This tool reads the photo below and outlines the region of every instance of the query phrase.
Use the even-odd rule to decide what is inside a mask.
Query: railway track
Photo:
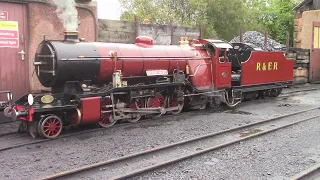
[[[145,119],[139,121],[135,123],[123,123],[117,124],[111,127],[106,129],[107,128],[81,128],[73,129],[73,131],[68,130],[70,131],[66,132],[66,134],[62,134],[58,137],[55,139],[50,139],[34,138],[36,139],[31,138],[29,134],[25,133],[20,134],[20,133],[15,132],[11,132],[3,134],[0,134],[0,152],[3,151],[12,149],[24,146],[36,144],[51,141],[57,140],[74,136],[78,136],[80,135],[94,133],[102,131],[106,131],[117,128],[124,128],[132,126],[136,126],[144,123],[154,121],[154,119]],[[199,110],[201,111],[196,111],[184,112],[180,114],[176,115],[168,115],[157,118],[156,121],[165,121],[165,119],[169,119],[171,117],[177,117],[177,118],[190,115],[195,113],[198,114],[204,114],[202,113],[209,111],[207,110]],[[293,94],[304,92],[305,91],[299,90],[298,90],[293,92],[293,91],[285,93],[282,94],[284,95],[277,97],[280,98],[287,97],[292,95]],[[222,111],[226,112],[230,110],[223,109],[223,107],[219,107],[215,109],[217,110],[215,111]],[[308,89],[308,91],[316,90],[318,89]]]
[[[108,160],[74,169],[54,174],[43,178],[44,179],[72,179],[93,177],[95,179],[122,179],[129,178],[175,163],[195,156],[222,148],[272,132],[284,128],[303,122],[320,117],[320,107],[314,108],[289,114],[250,124],[243,126],[209,134],[191,139],[163,146],[154,148],[141,152],[113,159]]]
[[[156,119],[144,119],[134,123],[125,122],[117,124],[109,128],[92,128],[86,127],[82,128],[78,128],[71,130],[65,132],[67,133],[61,135],[54,139],[31,138],[29,134],[27,133],[18,134],[17,132],[13,132],[2,134],[0,134],[0,152],[3,151],[12,149],[24,146],[41,143],[51,141],[57,140],[70,137],[99,132],[102,131],[108,131],[119,128],[125,128],[129,127],[138,126],[148,122],[152,123],[153,122],[160,121],[164,122],[171,117],[175,117],[177,118],[191,115],[193,114],[194,116],[195,111],[189,111],[191,112],[187,112],[176,115],[168,115],[160,117],[155,120]],[[201,111],[196,111],[196,114],[203,114],[201,113],[208,111],[206,110],[199,110]],[[217,108],[217,111],[221,110],[223,108]]]
[[[309,88],[311,89],[308,88],[306,89],[299,89],[291,91],[286,92],[282,92],[281,95],[291,94],[303,92],[307,92],[312,91],[319,90],[319,88]]]
[[[317,164],[309,168],[302,172],[297,174],[290,178],[290,180],[319,180],[320,178],[320,163]]]
[[[12,121],[3,121],[5,122],[0,122],[0,125],[7,124],[15,123]]]

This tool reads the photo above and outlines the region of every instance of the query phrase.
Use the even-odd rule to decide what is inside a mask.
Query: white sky
[[[120,5],[118,1],[119,0],[95,0],[97,1],[98,11],[98,18],[101,19],[119,20],[120,20]]]

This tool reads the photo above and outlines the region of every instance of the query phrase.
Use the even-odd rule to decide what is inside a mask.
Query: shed
[[[296,48],[307,49],[309,50],[309,57],[305,56],[301,56],[297,59],[305,60],[309,60],[309,71],[308,80],[311,82],[320,82],[320,0],[304,0],[292,9],[295,11],[294,30],[294,45]]]

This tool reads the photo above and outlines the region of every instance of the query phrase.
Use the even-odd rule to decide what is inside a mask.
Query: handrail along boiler
[[[40,82],[43,86],[51,88],[51,93],[31,94],[25,95],[11,103],[6,109],[7,114],[13,121],[21,120],[20,131],[28,131],[34,138],[37,134],[46,138],[54,138],[60,135],[63,128],[96,123],[103,127],[110,127],[120,120],[125,120],[133,123],[139,121],[142,117],[155,118],[167,113],[176,114],[180,113],[183,108],[194,109],[203,109],[209,106],[213,107],[224,103],[232,108],[244,100],[251,100],[258,97],[277,96],[281,93],[281,89],[293,84],[293,62],[284,58],[283,52],[263,52],[247,44],[242,43],[232,44],[219,40],[206,39],[184,40],[180,41],[180,45],[154,45],[151,37],[138,36],[134,44],[87,42],[78,39],[78,33],[66,31],[64,40],[44,40],[40,44],[35,55],[35,71]]]

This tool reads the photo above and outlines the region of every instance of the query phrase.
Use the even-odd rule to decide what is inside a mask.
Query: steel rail
[[[10,121],[12,120],[8,121],[0,122],[0,125],[7,124],[15,123],[15,121]]]
[[[152,121],[152,119],[146,119],[133,123],[117,124],[111,127],[107,128],[102,128],[100,127],[96,128],[68,134],[63,134],[54,139],[35,139],[37,140],[32,139],[28,142],[14,144],[14,145],[1,148],[0,147],[0,152],[29,145],[31,145],[45,142],[52,141],[64,138],[71,137],[79,135],[93,133],[116,128],[123,128],[133,126],[135,126],[143,123]],[[5,136],[9,136],[14,135],[16,134],[19,135],[16,139],[18,138],[29,137],[29,134],[20,134],[16,132],[8,132],[10,133],[0,134],[0,138],[2,138],[2,140]],[[159,117],[159,118],[176,117],[180,116],[187,115],[190,113],[194,113],[194,111],[190,111],[192,112],[184,112],[177,115],[167,115]],[[303,90],[301,91],[294,92],[292,93],[303,92]],[[284,96],[278,96],[281,97],[287,97],[288,95]],[[225,110],[225,112],[229,111],[230,110]]]
[[[46,142],[58,140],[64,138],[71,137],[84,134],[93,133],[105,130],[108,130],[116,128],[124,128],[128,126],[137,125],[135,124],[140,124],[143,122],[145,122],[145,120],[141,120],[141,121],[134,123],[118,124],[108,128],[99,127],[92,129],[82,131],[68,134],[63,134],[54,139],[30,139],[30,135],[27,133],[22,133],[21,136],[18,137],[22,138],[26,138],[31,141],[27,142],[14,144],[12,146],[8,146],[6,147],[0,148],[0,152],[4,151],[21,147],[29,145],[31,145]],[[16,132],[9,132],[11,133],[0,134],[0,138],[2,138],[2,139],[6,137],[4,136],[11,136],[9,135],[19,134]],[[1,139],[0,140],[1,142]]]
[[[0,138],[8,137],[13,136],[17,136],[22,135],[18,133],[20,132],[9,132],[7,133],[0,134]]]
[[[295,90],[294,91],[284,92],[280,93],[283,95],[288,94],[292,94],[302,92],[306,92],[311,91],[320,90],[319,88],[311,88],[309,89]]]
[[[320,163],[317,163],[317,164],[297,174],[291,177],[290,180],[315,180],[317,176],[318,179],[320,179],[320,178]]]
[[[219,136],[227,135],[227,132],[231,134],[244,129],[253,127],[259,125],[265,125],[271,122],[275,121],[279,122],[281,119],[305,113],[313,110],[320,109],[320,107],[310,109],[288,114],[280,116],[266,120],[248,124],[243,126],[209,134],[202,136],[186,140],[163,146],[154,148],[137,153],[125,156],[118,158],[112,159],[89,165],[83,166],[79,168],[58,173],[44,177],[43,179],[54,179],[71,176],[81,172],[85,173],[86,171],[95,170],[100,167],[104,166],[106,170],[112,169],[112,164],[118,163],[115,166],[119,167],[119,163],[121,167],[129,166],[130,162],[138,162],[136,158],[142,158],[144,162],[148,162],[148,157],[152,157],[149,161],[154,162],[154,164],[145,166],[141,165],[142,167],[132,171],[122,171],[127,173],[122,174],[118,176],[115,176],[109,179],[122,179],[135,176],[149,171],[154,170],[167,165],[199,155],[205,153],[225,147],[258,136],[278,130],[287,127],[309,120],[320,117],[320,115],[305,119],[289,123],[275,128],[271,127],[272,129],[256,133],[240,139],[234,140],[221,144],[190,153],[186,155],[182,155],[179,157],[170,158],[166,161],[162,161],[158,159],[151,159],[156,156],[156,153],[160,153],[162,151],[174,151],[173,155],[174,154],[178,154],[177,149],[184,149],[179,147],[184,145],[185,146],[193,143],[204,144],[199,142],[209,138],[211,142],[212,141]],[[162,153],[166,155],[168,154]]]

